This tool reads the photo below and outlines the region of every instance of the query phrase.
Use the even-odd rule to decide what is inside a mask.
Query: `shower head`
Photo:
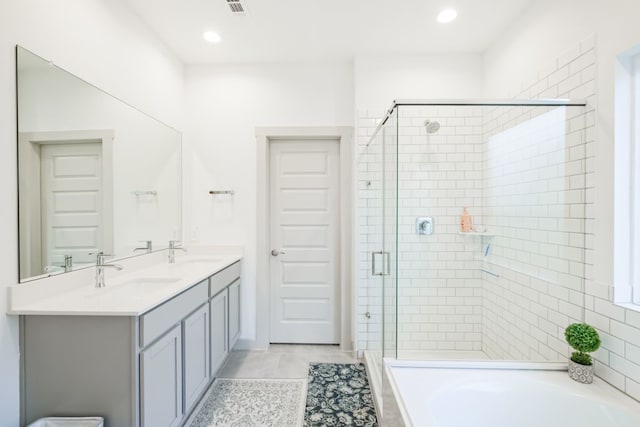
[[[440,125],[438,121],[432,121],[428,119],[424,121],[424,125],[428,134],[432,134],[437,132],[440,128]]]
[[[428,119],[424,121],[424,125],[428,134],[432,134],[437,132],[440,128],[440,123],[437,121],[432,121]]]

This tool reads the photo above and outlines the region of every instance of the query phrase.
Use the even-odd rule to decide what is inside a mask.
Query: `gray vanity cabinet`
[[[228,330],[228,345],[229,349],[233,349],[239,337],[240,333],[240,279],[236,279],[228,288],[228,300],[229,310],[228,317],[229,321]]]
[[[214,376],[225,361],[228,354],[228,292],[226,288],[212,298],[210,302],[211,318],[211,371]]]
[[[140,353],[140,379],[141,425],[148,426],[163,426],[172,427],[180,425],[183,415],[182,380],[183,376],[182,349],[182,336],[180,324],[172,329],[160,339]]]
[[[210,323],[209,308],[206,303],[183,321],[184,369],[184,407],[188,409],[192,407],[205,389],[208,384],[210,377],[209,348],[210,348]]]
[[[239,332],[239,311],[234,304],[239,305],[240,263],[238,262],[221,271],[209,279],[209,295],[213,297],[210,299],[211,325],[211,374],[215,376],[235,343],[231,338],[237,341],[237,336]],[[230,296],[236,301],[230,305]]]
[[[104,416],[106,427],[176,427],[184,423],[224,362],[239,333],[239,306],[240,262],[236,262],[139,316],[21,315],[22,425],[26,425],[42,417],[59,415],[74,416]]]

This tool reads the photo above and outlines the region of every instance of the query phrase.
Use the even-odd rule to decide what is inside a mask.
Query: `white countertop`
[[[190,251],[185,255],[176,251],[176,264],[168,264],[165,251],[149,255],[147,260],[142,256],[115,262],[125,267],[120,271],[110,268],[104,269],[106,288],[95,288],[95,267],[9,287],[8,309],[7,313],[11,315],[75,315],[98,316],[138,316],[152,309],[221,270],[242,259],[241,251],[211,252],[202,250]]]

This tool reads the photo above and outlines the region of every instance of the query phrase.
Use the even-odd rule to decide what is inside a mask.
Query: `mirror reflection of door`
[[[40,151],[43,146],[69,141],[74,143],[97,142],[102,144],[102,225],[104,230],[100,249],[118,258],[144,254],[132,251],[140,246],[139,241],[153,240],[153,249],[164,249],[170,240],[182,240],[182,153],[180,132],[144,113],[22,47],[16,46],[17,127],[18,131],[19,259],[20,283],[41,276],[44,265],[53,264],[57,271],[63,263],[62,255],[55,255],[52,260],[46,260],[48,252],[42,249],[40,206],[42,202],[40,195]],[[79,256],[90,251],[84,249],[87,245],[74,240],[81,234],[88,239],[88,232],[81,233],[76,229],[71,247],[77,250],[73,258],[74,270],[83,264]],[[59,215],[68,218],[78,216],[84,222],[84,213],[66,211]],[[86,203],[88,199],[77,200],[74,196],[73,203]],[[118,176],[113,178],[113,169],[117,164]],[[111,141],[117,132],[117,147]],[[70,201],[67,197],[64,202],[69,210]],[[95,265],[94,257],[88,265]]]
[[[88,254],[102,249],[102,156],[101,143],[94,142],[68,143],[42,144],[40,157],[41,169],[40,197],[41,201],[41,272],[54,272],[64,266],[65,256],[71,256],[74,264],[79,265],[92,263],[92,257]]]
[[[113,248],[112,230],[113,226],[113,132],[108,130],[89,131],[64,131],[21,133],[19,139],[19,168],[30,173],[20,173],[20,217],[25,220],[20,221],[20,277],[31,277],[64,271],[65,257],[70,255],[74,268],[94,264],[94,257],[89,254],[100,251],[110,253]]]

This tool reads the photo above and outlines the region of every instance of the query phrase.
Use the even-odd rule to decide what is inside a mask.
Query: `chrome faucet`
[[[184,248],[175,245],[180,243],[179,241],[171,240],[170,239],[169,243],[168,262],[171,264],[175,263],[175,250],[182,250],[182,251],[186,252],[188,251]]]
[[[69,272],[72,271],[73,267],[72,255],[65,255],[64,258],[64,270],[65,272]]]
[[[146,240],[145,243],[145,247],[139,247],[134,249],[134,251],[145,250],[147,254],[148,253],[152,252],[152,240]]]
[[[104,268],[108,267],[109,268],[114,268],[122,271],[123,267],[117,264],[105,264],[105,257],[111,255],[107,255],[102,252],[97,253],[93,253],[90,255],[96,255],[96,264],[95,287],[98,288],[102,288],[106,286],[104,275]]]
[[[64,265],[49,265],[45,266],[43,270],[47,275],[47,277],[54,275],[60,274],[64,272],[65,273],[72,271],[73,268],[72,257],[71,255],[64,255]]]

